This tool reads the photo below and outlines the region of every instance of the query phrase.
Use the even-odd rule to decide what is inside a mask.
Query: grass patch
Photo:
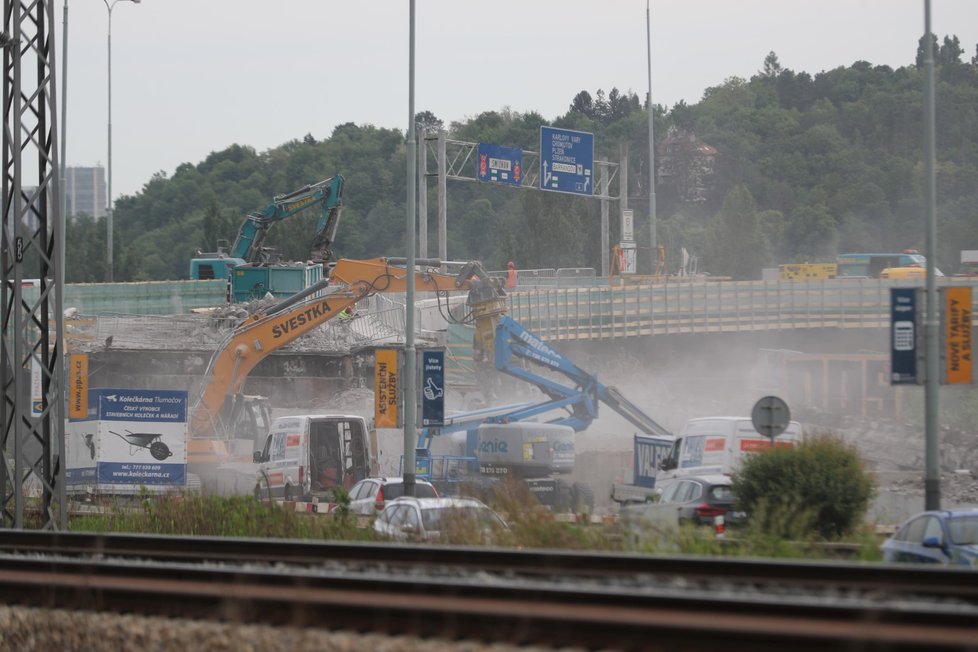
[[[114,509],[105,514],[77,516],[70,520],[69,529],[73,531],[133,533],[200,536],[364,541],[375,540],[372,529],[358,527],[356,519],[342,503],[338,512],[328,517],[312,517],[242,496],[226,497],[187,493],[188,494],[142,495],[137,509]]]
[[[878,538],[870,527],[859,529],[842,544],[807,538],[785,538],[771,534],[770,520],[760,519],[757,524],[728,529],[724,538],[717,538],[712,527],[685,525],[669,535],[650,533],[635,538],[616,525],[562,522],[537,502],[521,482],[499,481],[483,499],[506,519],[510,529],[492,532],[492,545],[527,549],[540,548],[650,554],[685,554],[710,556],[879,561]],[[75,516],[70,519],[69,529],[76,532],[161,534],[170,535],[322,540],[327,541],[379,541],[369,523],[365,526],[348,508],[348,499],[344,494],[337,497],[338,509],[328,515],[309,515],[292,511],[248,497],[229,497],[202,495],[198,493],[158,495],[144,493],[131,507],[116,507],[104,514]],[[440,543],[458,545],[486,545],[486,538],[470,528],[448,526]],[[776,529],[797,534],[806,531],[807,517],[800,512],[795,514],[799,523],[783,523]],[[780,509],[777,518],[787,518]]]

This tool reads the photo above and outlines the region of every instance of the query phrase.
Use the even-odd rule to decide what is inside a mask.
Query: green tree
[[[222,212],[217,202],[216,197],[212,197],[202,220],[203,240],[204,251],[217,252],[219,242],[224,240],[229,246],[233,245],[236,234],[234,220],[230,214]]]
[[[715,218],[712,230],[712,238],[706,263],[709,270],[713,273],[732,277],[739,280],[759,278],[761,269],[766,265],[769,259],[768,245],[760,228],[755,201],[749,190],[743,184],[732,188],[725,197],[722,208]]]
[[[829,213],[826,207],[819,205],[814,206],[802,205],[791,215],[787,222],[784,235],[785,240],[793,244],[793,250],[789,254],[793,259],[801,261],[814,261],[831,260],[837,250],[837,229],[835,220]]]
[[[945,66],[961,64],[961,57],[964,53],[957,36],[945,36],[942,45],[937,53],[937,63]]]
[[[751,515],[753,525],[768,534],[780,537],[796,537],[808,533],[824,539],[833,539],[852,532],[864,516],[875,490],[874,478],[864,467],[856,448],[831,435],[825,434],[806,438],[795,446],[777,447],[748,456],[732,477],[732,485],[743,509]]]
[[[419,134],[423,135],[427,133],[435,133],[443,129],[444,125],[443,121],[435,116],[432,112],[426,110],[416,114],[415,120]]]
[[[775,52],[771,51],[765,58],[763,63],[762,76],[766,78],[775,78],[779,76],[782,71],[782,68]]]
[[[580,113],[591,118],[595,117],[593,112],[594,110],[593,100],[590,94],[586,90],[582,90],[574,97],[570,106],[570,111]]]
[[[526,216],[524,228],[519,232],[520,242],[515,256],[521,268],[549,268],[581,266],[584,259],[584,247],[586,238],[582,237],[584,233],[582,199],[548,192],[530,192],[523,195],[523,209]]]

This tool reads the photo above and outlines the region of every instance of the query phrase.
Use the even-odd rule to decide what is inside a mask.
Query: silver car
[[[422,498],[403,497],[389,502],[374,522],[374,530],[381,537],[398,541],[430,541],[443,539],[443,530],[449,529],[468,535],[475,533],[479,543],[492,543],[498,533],[508,529],[506,522],[493,510],[477,499],[468,497]]]
[[[351,488],[349,493],[350,501],[350,510],[354,513],[361,516],[369,516],[380,513],[387,501],[402,497],[404,494],[403,477],[370,477],[360,481]],[[418,479],[415,486],[415,493],[416,497],[433,498],[439,497],[437,491],[430,482]]]

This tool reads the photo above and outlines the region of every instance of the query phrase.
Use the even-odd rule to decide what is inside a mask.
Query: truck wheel
[[[571,498],[573,511],[577,513],[592,512],[594,508],[594,495],[593,490],[588,484],[581,482],[575,482],[571,489]]]

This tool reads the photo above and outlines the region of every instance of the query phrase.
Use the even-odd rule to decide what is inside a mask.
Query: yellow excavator
[[[197,402],[191,408],[188,449],[189,472],[204,473],[222,463],[251,460],[251,450],[235,455],[230,442],[235,439],[252,439],[253,433],[244,435],[239,424],[250,422],[252,430],[267,428],[267,418],[257,413],[262,409],[242,393],[247,376],[264,358],[340,314],[366,297],[383,292],[406,292],[408,273],[405,258],[377,258],[364,260],[341,259],[335,265],[328,278],[277,304],[267,310],[250,316],[233,330],[209,362]],[[439,292],[476,289],[490,281],[478,263],[467,263],[457,275],[439,273],[441,261],[430,259],[417,259],[413,273],[416,292]]]

